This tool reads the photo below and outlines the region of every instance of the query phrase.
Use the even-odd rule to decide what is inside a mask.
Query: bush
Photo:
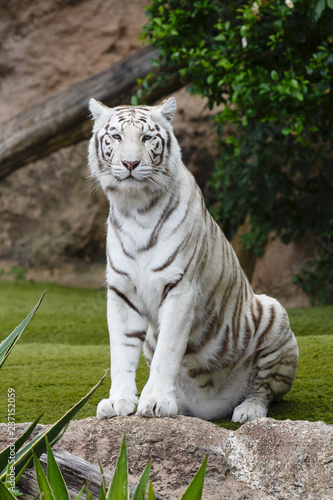
[[[224,104],[223,110],[215,116],[215,126],[218,132],[221,154],[209,183],[214,196],[209,200],[213,214],[229,238],[233,236],[239,225],[249,216],[251,229],[244,237],[245,246],[260,255],[269,232],[275,230],[284,243],[288,243],[292,236],[309,232],[317,239],[322,257],[297,278],[304,286],[305,291],[323,301],[330,301],[333,297],[331,273],[326,272],[333,267],[333,202],[333,172],[331,165],[333,136],[331,122],[333,111],[333,94],[331,90],[333,75],[333,0],[308,0],[236,1],[199,0],[192,3],[190,9],[186,0],[154,0],[146,10],[149,20],[143,31],[143,37],[160,49],[160,59],[155,65],[170,68],[154,85],[161,84],[177,71],[190,92],[207,98],[209,107]],[[149,77],[142,86],[149,91],[153,90]],[[225,125],[229,126],[227,138],[225,134]]]

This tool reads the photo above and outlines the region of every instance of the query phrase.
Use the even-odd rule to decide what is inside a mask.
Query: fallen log
[[[53,454],[63,476],[69,493],[71,498],[75,498],[83,486],[88,484],[94,500],[98,500],[100,489],[102,482],[102,476],[99,467],[62,449],[54,449]],[[20,479],[17,485],[18,489],[24,494],[18,498],[24,500],[31,500],[37,496],[39,492],[36,475],[34,469],[28,469]],[[113,476],[110,471],[103,470],[106,486],[108,490]],[[39,460],[45,472],[47,467],[47,457],[44,453]],[[129,490],[132,495],[136,485],[129,482]],[[162,500],[162,497],[156,494],[156,500]]]
[[[137,87],[137,78],[143,78],[155,69],[150,60],[158,57],[158,51],[150,45],[135,54],[125,58],[106,70],[74,85],[41,103],[26,109],[0,128],[0,180],[27,164],[43,157],[63,147],[74,144],[89,137],[91,129],[91,122],[89,118],[88,103],[91,96],[110,106],[115,106],[119,104],[128,104]],[[183,87],[176,74],[167,83],[163,88],[159,88],[144,99],[149,104]]]

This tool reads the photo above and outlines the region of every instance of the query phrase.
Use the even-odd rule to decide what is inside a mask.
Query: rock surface
[[[287,245],[283,244],[273,231],[268,237],[264,254],[256,259],[253,272],[251,279],[251,284],[257,294],[264,293],[278,298],[281,297],[285,305],[292,304],[293,307],[303,307],[309,305],[309,298],[305,293],[300,286],[296,286],[291,282],[294,275],[305,267],[315,265],[318,257],[324,255],[318,251],[320,250],[319,245],[315,246],[311,235],[306,234],[299,238],[295,238]]]
[[[179,500],[208,452],[208,459],[203,496],[203,500],[221,500],[231,498],[235,500],[255,499],[302,500],[330,500],[333,495],[333,427],[320,422],[294,421],[278,421],[268,418],[259,419],[245,424],[236,431],[230,431],[196,418],[178,417],[174,419],[147,419],[131,416],[102,421],[92,418],[71,422],[65,434],[55,447],[64,449],[93,463],[99,458],[104,468],[114,470],[124,433],[126,437],[130,479],[135,482],[141,474],[150,456],[152,460],[151,479],[155,489],[165,500]],[[0,450],[8,441],[5,425],[0,423]],[[26,425],[19,423],[16,427],[17,436]]]

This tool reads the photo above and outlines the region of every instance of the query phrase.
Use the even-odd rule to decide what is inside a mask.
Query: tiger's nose
[[[130,171],[134,170],[140,163],[140,161],[133,161],[135,162],[129,161],[123,161],[122,159],[122,164]]]

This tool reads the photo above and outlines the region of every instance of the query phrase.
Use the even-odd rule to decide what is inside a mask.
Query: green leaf
[[[116,467],[112,481],[109,489],[107,493],[107,500],[115,500],[113,499],[122,500],[128,500],[129,496],[128,489],[128,476],[127,463],[126,444],[126,440],[125,435],[124,437],[120,454],[118,458]]]
[[[46,436],[47,458],[47,478],[52,489],[56,499],[66,500],[70,500],[69,492],[68,491],[65,482],[54,457],[50,445]]]
[[[271,73],[271,77],[274,81],[278,81],[279,80],[279,76],[276,70],[272,70]]]
[[[20,493],[19,490],[16,489],[15,484],[15,477],[12,476],[12,473],[16,471],[12,471],[12,466],[10,462],[9,461],[6,472],[6,477],[4,483],[3,483],[6,487],[14,496],[15,497]],[[0,498],[2,498],[1,496],[0,494]]]
[[[333,9],[333,0],[327,0],[327,6],[332,9]]]
[[[303,94],[298,91],[294,91],[296,92],[293,92],[293,94],[299,101],[303,101],[304,99]]]
[[[149,480],[149,476],[151,467],[151,461],[149,460],[147,464],[139,482],[134,491],[132,498],[132,500],[144,500],[146,492],[147,486]]]
[[[75,500],[80,500],[84,490],[85,486],[86,485],[84,485],[76,497]]]
[[[6,486],[0,480],[0,496],[1,500],[16,500],[16,497],[12,494],[10,490],[8,490]]]
[[[326,4],[326,0],[317,0],[317,2],[315,8],[315,20],[317,20],[321,17],[322,13],[325,8]]]
[[[15,451],[19,450],[20,448],[29,437],[38,423],[42,415],[41,413],[41,415],[34,420],[34,421],[28,428],[15,442]],[[4,449],[0,454],[0,469],[1,473],[3,472],[6,467],[7,466],[10,455],[10,450],[11,452],[12,445],[10,445]]]
[[[241,121],[243,127],[244,125],[244,127],[248,125],[248,119],[246,115],[243,115]]]
[[[226,37],[225,34],[221,33],[219,34],[214,38],[216,42],[217,41],[226,41]]]
[[[87,487],[86,500],[93,500],[93,498],[92,494],[89,489],[87,484]]]
[[[36,456],[32,450],[32,454],[35,467],[37,480],[40,493],[42,499],[45,500],[57,500],[52,491],[52,489],[48,480]]]
[[[98,500],[106,500],[106,493],[104,488],[103,485],[101,485],[99,495]]]
[[[149,484],[148,495],[148,500],[156,500],[155,494],[153,488],[151,481]]]
[[[214,75],[212,74],[210,74],[207,78],[207,83],[209,84],[213,83],[214,79]]]
[[[182,499],[180,500],[200,500],[202,496],[202,492],[203,488],[205,473],[207,462],[208,455],[207,454],[200,468],[182,497]]]
[[[38,458],[46,449],[45,436],[47,436],[51,446],[59,440],[69,422],[84,405],[96,390],[106,377],[106,373],[97,384],[78,402],[56,422],[49,428],[43,431],[23,447],[20,451],[16,453],[15,470],[17,475],[20,473],[23,467],[27,467],[27,462],[29,462],[28,468],[32,463],[32,449]],[[5,476],[6,471],[1,471],[0,480],[2,480]]]
[[[101,464],[99,460],[98,461],[99,465],[101,474],[102,476],[102,482],[99,495],[99,500],[106,500],[106,486],[104,472]]]
[[[42,301],[46,291],[44,291],[40,299],[34,308],[22,322],[19,326],[15,328],[13,332],[0,344],[0,368],[1,368],[16,343],[19,339],[32,318]]]

